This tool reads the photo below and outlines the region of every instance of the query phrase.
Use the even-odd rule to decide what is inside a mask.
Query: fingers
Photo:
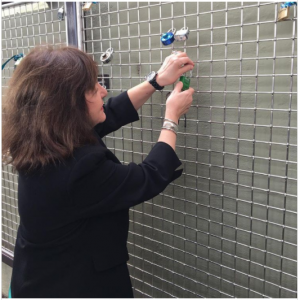
[[[173,53],[172,54],[177,56],[178,57],[188,56],[187,55],[185,52],[175,50],[171,52]]]
[[[193,88],[189,88],[188,91],[189,91],[191,95],[193,95],[195,91]]]
[[[185,65],[189,64],[187,65],[192,65],[194,68],[194,63],[190,58],[186,56],[187,57],[180,57],[178,60],[178,64],[180,65],[184,64]]]
[[[179,93],[180,92],[181,92],[183,85],[183,84],[180,80],[176,85],[174,89],[174,91]]]
[[[187,105],[185,113],[187,113],[190,108],[193,101],[193,97],[192,96],[194,93],[195,92],[193,88],[190,88],[184,92],[186,92],[189,94],[186,97],[187,102],[186,103]]]
[[[178,60],[179,62],[180,73],[182,74],[187,72],[193,69],[194,67],[194,62],[190,59],[187,57],[183,57]]]
[[[172,57],[174,62],[175,60],[177,65],[177,62],[179,66],[186,65],[192,65],[194,68],[194,62],[189,58],[185,52],[178,51],[176,50],[177,51],[172,51],[172,54],[168,57]]]
[[[182,92],[183,93],[185,93],[189,95],[193,95],[195,91],[194,89],[190,87],[190,88]]]
[[[180,68],[180,76],[185,73],[193,69],[193,66],[189,65],[185,65],[184,67]]]

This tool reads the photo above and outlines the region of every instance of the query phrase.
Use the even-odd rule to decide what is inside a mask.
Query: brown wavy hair
[[[85,92],[95,89],[98,71],[97,65],[89,55],[73,47],[65,47],[58,49],[48,46],[33,49],[22,61],[14,72],[9,84],[8,90],[3,103],[2,150],[4,162],[11,163],[18,170],[29,171],[38,167],[64,160],[72,155],[75,148],[88,144],[97,142],[92,130],[93,126],[90,119],[85,99]]]

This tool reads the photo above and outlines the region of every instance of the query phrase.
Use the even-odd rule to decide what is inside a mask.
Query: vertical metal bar
[[[212,134],[212,102],[213,98],[212,93],[212,85],[213,63],[213,42],[214,44],[213,35],[213,3],[212,1],[210,7],[211,5],[210,22],[211,20],[210,29],[210,44],[211,42],[210,51],[210,103],[210,113],[209,122],[210,126],[209,133],[209,163],[208,161],[209,167],[209,178],[211,178],[211,169],[212,165],[211,160],[212,162],[211,153],[211,148],[212,142],[211,144]],[[209,201],[208,214],[208,228],[207,232],[211,232],[211,221],[210,223],[211,217],[211,180],[209,180],[208,187],[209,193],[208,197]],[[210,236],[208,233],[208,259],[210,256],[210,250],[211,250],[210,246],[211,242]],[[208,279],[207,281],[208,286],[210,286],[211,276],[212,275],[207,275]],[[209,268],[209,262],[208,264],[208,270]]]
[[[31,12],[31,24],[33,31],[33,43],[34,47],[36,46],[36,42],[35,38],[37,35],[37,33],[35,31],[34,24],[33,26],[34,23],[32,11]],[[27,10],[28,6],[26,4],[26,14],[28,13]]]
[[[273,131],[273,119],[274,103],[275,81],[275,72],[276,54],[277,22],[274,22],[274,32],[273,51],[273,55],[274,59],[273,60],[272,81],[271,107],[271,109],[270,114],[271,112],[270,121],[270,128],[269,149],[269,159],[270,157],[268,164],[268,174],[267,195],[267,200],[266,211],[267,209],[266,218],[267,221],[266,226],[266,236],[268,237],[269,235],[269,213],[270,195],[271,186],[270,188],[271,161],[272,153]],[[265,267],[267,263],[267,252],[265,252],[264,259],[264,265]],[[268,252],[268,239],[267,237],[265,240],[265,248]],[[264,280],[264,294],[266,294],[266,283]],[[266,268],[264,267],[264,278],[266,278]],[[275,17],[276,19],[276,15],[275,13]]]
[[[92,16],[90,19],[91,25],[90,30],[91,36],[91,40],[94,41],[94,19]],[[95,42],[91,43],[91,50],[93,57],[93,59],[95,59],[94,52],[95,54],[95,50],[94,43]],[[103,69],[102,72],[104,72]]]
[[[199,193],[199,173],[198,169],[199,165],[198,162],[200,161],[199,152],[200,145],[199,144],[199,117],[198,119],[199,113],[199,105],[198,103],[199,97],[197,94],[196,98],[197,102],[196,109],[197,107],[197,111],[196,115],[197,117],[196,124],[197,128],[196,133],[196,200],[195,198],[196,204],[196,216],[198,216],[199,205],[198,205],[200,200]],[[200,51],[198,46],[197,49],[196,66],[196,70],[197,86],[196,91],[200,91],[199,84],[199,68],[198,68],[200,57],[199,53]],[[201,27],[200,26],[200,14],[199,16],[200,8],[200,4],[201,3],[197,2],[197,28]],[[199,232],[199,219],[200,218],[196,217],[196,240]],[[200,43],[200,34],[198,30],[197,35],[197,45],[201,44]],[[198,252],[196,248],[196,265],[197,267],[198,257]],[[197,289],[197,284],[195,281],[194,288],[196,291]],[[193,74],[195,74],[195,72],[193,69]],[[197,244],[196,247],[198,246]]]
[[[62,22],[58,22],[59,28],[59,42],[60,46],[62,43],[62,39],[61,32],[62,34],[61,26]],[[69,45],[69,41],[68,34],[67,35],[68,31],[67,28],[68,28],[67,24],[67,20],[63,23],[65,23],[66,37],[66,45]],[[66,2],[64,3],[65,11],[67,10],[66,7]]]
[[[6,59],[8,59],[8,43],[7,34],[7,30],[4,31],[5,37],[5,45],[6,43],[5,47],[6,45],[5,51],[6,49]],[[6,73],[6,69],[5,68],[2,72],[2,74],[4,70],[4,78],[6,79],[7,76],[6,75],[7,71]],[[6,85],[6,82],[5,83]]]
[[[254,186],[255,174],[255,157],[256,153],[255,149],[256,133],[256,123],[257,103],[258,81],[258,68],[259,62],[257,58],[259,57],[259,38],[260,30],[259,26],[260,14],[259,4],[257,10],[257,27],[256,29],[257,33],[256,54],[255,83],[254,114],[253,127],[254,125],[253,136],[253,142],[252,147],[253,145],[252,156],[252,181],[251,185]],[[251,189],[251,198],[250,219],[250,231],[252,232],[252,223],[254,196],[254,191],[255,190]],[[249,250],[250,251],[249,266],[249,270],[250,272],[251,264],[251,246]],[[254,235],[250,234],[250,244],[252,247],[252,240],[253,236]],[[248,278],[248,287],[250,287],[250,275]],[[248,297],[250,297],[249,292],[250,294],[250,289],[248,289]]]
[[[82,37],[83,33],[82,24],[82,6],[81,2],[76,2],[76,8],[75,6],[76,11],[76,15],[77,39],[77,43],[78,49],[83,50],[83,44]]]
[[[37,17],[38,21],[37,19],[38,29],[39,43],[39,45],[42,45],[42,39],[40,22],[39,14],[37,14]],[[32,9],[32,13],[34,17],[33,8],[33,4],[31,4]]]
[[[66,7],[66,23],[67,37],[68,45],[72,45],[76,47],[78,47],[78,35],[77,22],[76,3],[74,2],[67,2],[65,3]]]
[[[43,12],[44,18],[44,26],[45,30],[46,44],[49,44],[48,37],[49,32],[48,31],[47,20],[45,10],[45,6],[44,8],[44,14]],[[54,44],[54,36],[52,33],[52,40],[51,44]],[[39,14],[40,16],[40,13]]]
[[[296,20],[295,19],[297,11],[295,7],[294,12],[293,24],[292,39],[292,51],[291,62],[291,69],[290,90],[289,99],[288,124],[287,135],[286,158],[285,175],[284,196],[284,203],[283,207],[284,211],[283,218],[283,225],[285,226],[286,225],[286,206],[287,202],[288,184],[288,177],[289,157],[290,133],[291,121],[292,99],[293,86],[294,72],[294,67],[295,45],[295,41],[296,23],[295,25]],[[280,254],[281,255],[280,262],[280,268],[282,272],[283,269],[284,247],[285,235],[285,231],[286,233],[285,227],[284,227],[283,226],[282,235],[282,242]],[[283,297],[282,294],[283,276],[283,272],[280,273],[280,281],[279,298]],[[275,17],[276,19],[277,6],[276,4],[275,9]],[[274,30],[275,35],[276,35],[276,27]]]
[[[171,23],[171,28],[174,28],[174,17],[173,19],[174,13],[174,4],[172,1],[171,6],[171,14],[172,18]],[[172,270],[174,270],[175,262],[175,250],[173,247],[172,259],[173,257],[172,266]],[[174,201],[173,200],[173,222],[175,218],[174,216],[175,206]],[[173,271],[172,273],[172,283],[174,286],[174,277],[175,273]],[[175,234],[175,221],[173,224],[172,233]],[[175,190],[175,186],[173,186],[173,191],[172,195],[176,195]],[[174,48],[174,43],[172,46],[172,51]],[[164,32],[161,29],[160,33]],[[161,18],[163,18],[163,16],[161,13]],[[173,246],[174,244],[174,237],[173,239]],[[174,89],[174,84],[173,87]],[[162,53],[161,54],[162,56]]]
[[[222,172],[222,190],[221,195],[222,207],[221,224],[224,224],[223,220],[224,200],[224,195],[225,167],[225,149],[226,123],[226,109],[227,85],[227,55],[228,33],[228,27],[227,29],[228,21],[228,4],[229,3],[225,2],[225,43],[224,64],[224,94],[223,98],[224,104],[224,108],[223,115],[224,113],[223,122],[223,150],[222,167],[223,165]],[[221,226],[221,236],[223,236],[223,226]],[[221,265],[223,265],[223,255],[221,255]],[[221,249],[223,249],[223,238],[221,241]],[[221,279],[221,287],[223,287],[223,282]],[[222,273],[222,266],[221,268],[221,275]]]
[[[17,37],[18,37],[17,31],[16,18],[14,14],[14,30],[15,34],[16,48],[17,52],[19,52],[19,42]]]
[[[51,30],[53,38],[53,45],[55,42],[55,32],[54,27],[53,16],[53,12],[50,6],[50,18],[49,22],[51,22]],[[47,18],[47,14],[45,12],[45,19]]]
[[[120,19],[119,6],[119,2],[117,2],[117,17],[118,25],[117,24],[118,31],[118,35],[119,53],[119,60],[121,65],[120,68],[120,74],[119,72],[120,79],[119,77],[120,87],[121,91],[123,91],[122,86],[122,57],[121,50],[122,52],[121,45],[121,41],[120,24]],[[133,137],[133,130],[131,126],[131,133]],[[132,162],[133,160],[133,151],[132,153]]]

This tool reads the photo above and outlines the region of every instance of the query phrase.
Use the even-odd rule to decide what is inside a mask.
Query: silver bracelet
[[[177,136],[177,132],[173,129],[168,127],[164,127],[163,125],[162,129],[166,129],[171,131],[175,133]]]
[[[177,123],[176,125],[174,122],[173,122],[166,120],[165,120],[163,124],[162,128],[171,130],[175,132],[177,135],[178,129]]]
[[[174,123],[177,127],[178,125],[179,124],[170,119],[164,118],[165,121],[168,121]]]

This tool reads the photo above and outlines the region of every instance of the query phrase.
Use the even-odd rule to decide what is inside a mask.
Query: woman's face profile
[[[93,91],[89,91],[85,93],[86,102],[88,107],[89,114],[94,125],[104,122],[106,118],[103,107],[104,101],[103,103],[103,98],[107,96],[107,90],[103,87],[97,82]]]

